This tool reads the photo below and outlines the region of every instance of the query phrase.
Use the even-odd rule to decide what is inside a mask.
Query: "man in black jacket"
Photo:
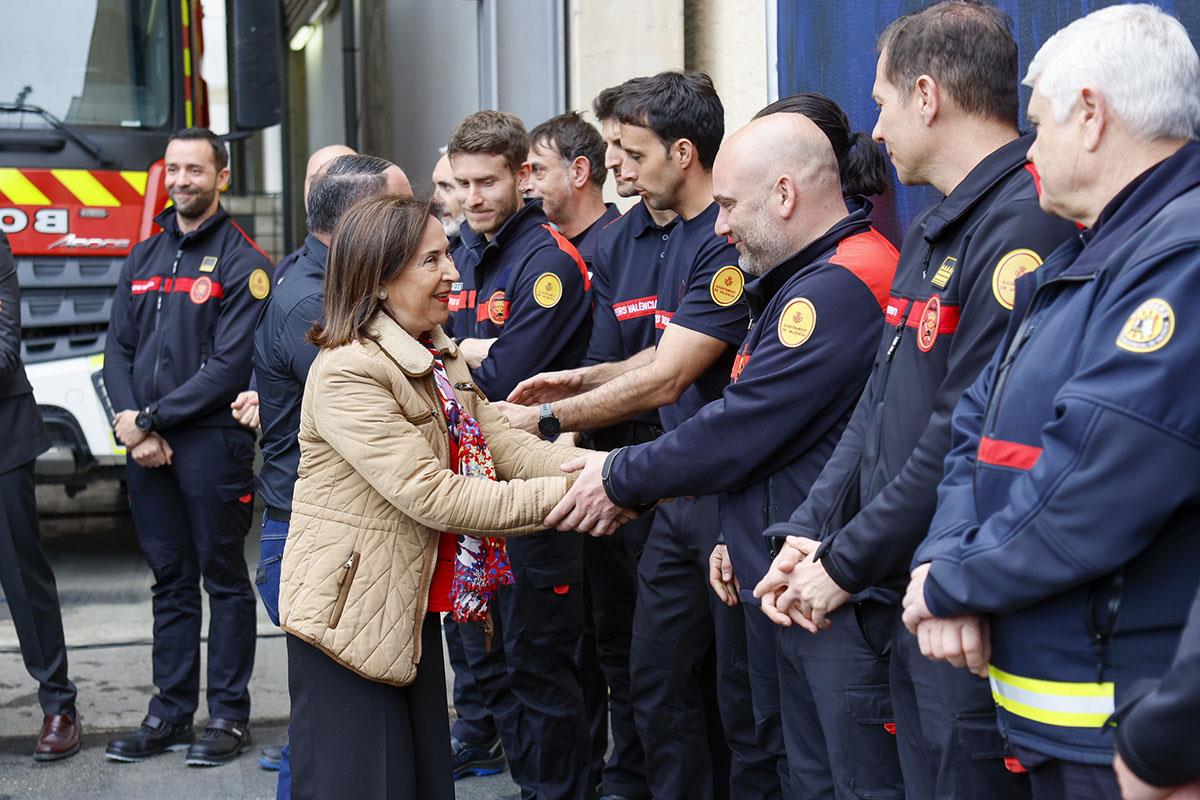
[[[28,673],[39,683],[39,701],[45,716],[33,757],[39,761],[54,761],[74,755],[80,749],[80,722],[75,708],[76,688],[69,679],[62,620],[54,576],[40,544],[34,483],[34,461],[50,444],[21,360],[20,296],[16,269],[7,237],[0,232],[0,431],[4,431],[5,445],[0,451],[0,585],[8,605]]]
[[[270,261],[219,205],[219,189],[228,179],[228,156],[223,144],[207,129],[187,129],[172,135],[165,153],[165,186],[174,204],[155,219],[163,231],[134,247],[127,259],[114,300],[105,353],[104,380],[114,410],[116,435],[129,450],[128,489],[138,541],[154,574],[153,597],[154,624],[153,679],[158,691],[139,730],[109,742],[106,754],[112,760],[133,762],[168,749],[187,749],[190,765],[217,765],[234,757],[249,745],[250,700],[247,687],[253,665],[256,632],[254,598],[242,552],[254,501],[254,436],[228,413],[231,401],[249,385],[254,326],[272,285]],[[198,705],[201,619],[200,577],[210,598],[207,692],[209,718],[203,738],[193,743],[192,717]]]

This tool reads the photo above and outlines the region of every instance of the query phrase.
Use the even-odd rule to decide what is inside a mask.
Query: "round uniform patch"
[[[1167,344],[1173,335],[1175,320],[1174,311],[1168,302],[1160,298],[1153,298],[1143,302],[1130,316],[1124,325],[1116,341],[1117,347],[1130,352],[1140,354],[1157,351]]]
[[[807,298],[798,298],[790,301],[784,308],[779,318],[777,330],[779,340],[785,347],[792,348],[802,345],[810,338],[815,328],[816,314],[813,304]]]
[[[941,313],[940,297],[935,294],[928,299],[917,325],[917,347],[923,352],[930,352],[938,337]]]
[[[248,284],[249,291],[254,298],[260,300],[264,299],[269,295],[270,289],[270,280],[265,270],[258,268],[253,271],[249,277]]]
[[[533,299],[541,306],[545,308],[552,308],[558,304],[561,299],[563,290],[560,278],[555,273],[545,272],[538,277],[533,288]]]
[[[1005,254],[998,262],[993,272],[992,283],[993,292],[996,299],[1005,309],[1012,310],[1015,302],[1015,283],[1018,278],[1037,269],[1043,262],[1041,258],[1035,251],[1028,249],[1016,249]]]
[[[489,320],[496,325],[503,325],[507,319],[508,307],[506,300],[506,296],[504,290],[498,290],[489,297],[487,304],[487,311]]]
[[[202,276],[194,281],[189,291],[189,298],[193,303],[198,305],[203,304],[211,297],[213,288],[211,279],[206,276]]]
[[[724,266],[715,273],[710,284],[710,295],[713,302],[720,306],[730,306],[741,298],[743,292],[745,277],[741,270],[735,266]]]

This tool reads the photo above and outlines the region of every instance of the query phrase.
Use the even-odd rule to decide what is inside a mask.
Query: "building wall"
[[[722,100],[726,114],[726,133],[730,134],[740,128],[760,109],[768,103],[769,79],[767,44],[767,0],[687,0],[685,4],[687,68],[700,70],[709,74]]]

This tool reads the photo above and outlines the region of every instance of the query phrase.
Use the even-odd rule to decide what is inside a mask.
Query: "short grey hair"
[[[389,161],[372,155],[358,154],[337,157],[324,166],[313,179],[308,196],[307,228],[312,233],[332,234],[341,218],[355,205],[364,200],[384,194],[387,187],[387,178],[384,172],[394,165]]]
[[[1057,120],[1061,123],[1069,117],[1082,89],[1087,85],[1101,92],[1115,113],[1136,135],[1145,139],[1200,139],[1200,58],[1184,27],[1178,20],[1151,4],[1125,4],[1106,7],[1079,19],[1054,34],[1035,55],[1023,82],[1046,97]]]

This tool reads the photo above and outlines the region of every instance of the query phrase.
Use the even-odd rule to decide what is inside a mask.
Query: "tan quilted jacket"
[[[282,569],[279,607],[282,627],[367,678],[400,686],[412,682],[420,657],[420,630],[427,604],[440,531],[517,536],[542,530],[541,522],[570,486],[559,467],[564,460],[587,451],[551,444],[510,427],[502,415],[478,394],[454,343],[438,327],[433,337],[460,402],[478,420],[487,439],[501,482],[459,476],[449,470],[449,439],[433,382],[431,353],[387,316],[379,313],[370,328],[371,340],[320,352],[309,373],[303,400],[299,434],[301,457]]]

